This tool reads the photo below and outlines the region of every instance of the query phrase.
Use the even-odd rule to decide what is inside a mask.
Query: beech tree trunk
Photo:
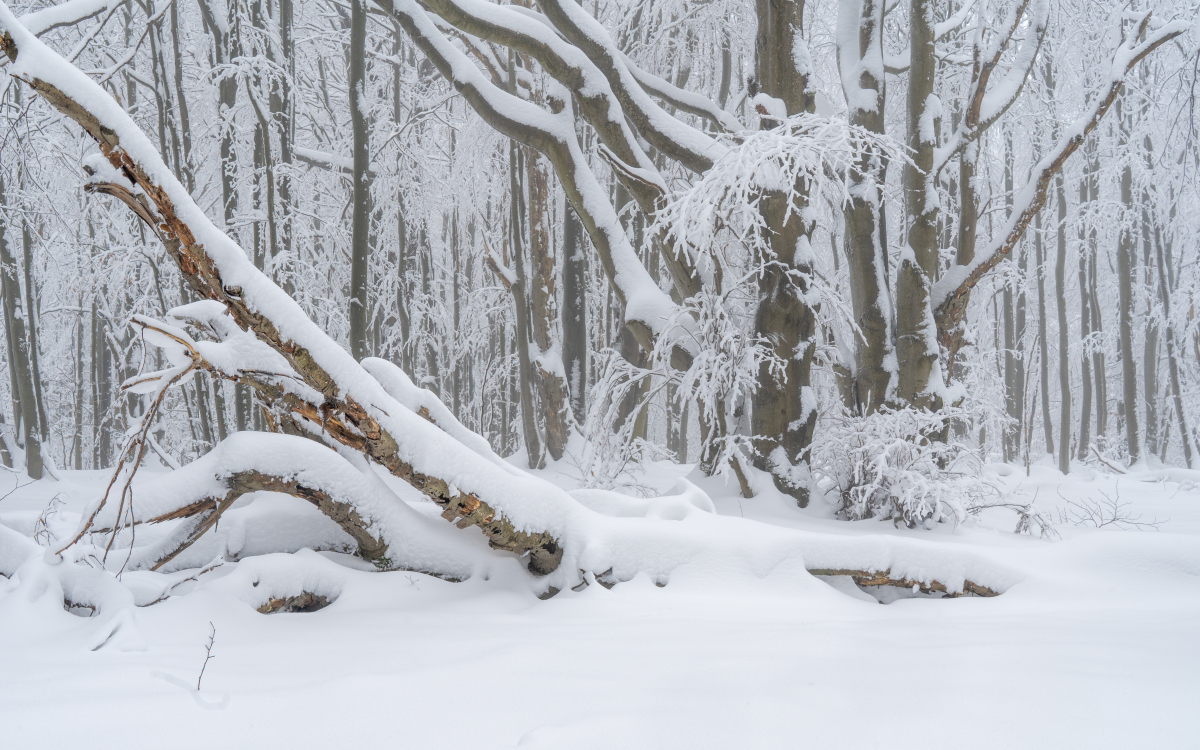
[[[896,279],[896,352],[898,364],[897,394],[900,400],[919,408],[938,409],[941,405],[934,386],[934,368],[940,358],[929,292],[938,272],[938,203],[933,182],[934,149],[937,144],[933,133],[934,113],[927,111],[934,88],[936,69],[933,0],[913,0],[910,19],[909,51],[910,57],[906,110],[907,114],[907,141],[912,161],[904,166],[904,192],[908,217],[907,240],[913,256],[902,255]]]
[[[1127,447],[1130,464],[1136,463],[1140,458],[1140,435],[1138,421],[1138,397],[1136,364],[1133,355],[1133,308],[1134,240],[1133,235],[1126,223],[1119,233],[1117,252],[1117,270],[1119,293],[1119,338],[1120,342],[1123,385],[1123,408]],[[1128,216],[1132,211],[1132,169],[1127,161],[1122,171],[1120,183],[1121,199]],[[1126,120],[1119,115],[1122,103],[1118,103],[1118,119],[1122,127],[1122,143],[1127,143],[1127,133]]]
[[[587,252],[582,235],[582,228],[574,211],[568,202],[564,202],[563,213],[563,275],[562,338],[563,362],[566,375],[570,406],[575,422],[581,424],[585,423],[587,414],[586,401],[588,362],[587,295]]]
[[[791,467],[808,465],[808,452],[816,422],[815,400],[810,387],[816,323],[814,312],[803,299],[805,290],[787,276],[791,269],[806,275],[811,272],[811,259],[802,249],[808,245],[812,229],[802,220],[799,209],[788,211],[787,196],[781,193],[767,193],[760,202],[760,210],[772,233],[769,240],[776,265],[768,266],[760,276],[758,306],[755,321],[756,334],[772,343],[774,353],[786,362],[785,377],[776,380],[765,364],[761,367],[752,406],[751,429],[758,439],[753,460],[758,468],[771,472],[776,487],[805,507],[809,497],[808,487],[797,480]],[[762,93],[783,100],[788,116],[813,110],[806,70],[799,70],[794,50],[803,48],[804,3],[799,0],[757,0],[756,75]],[[708,436],[715,428],[723,438],[725,424],[701,424],[701,431]],[[776,122],[763,119],[762,128],[776,127]],[[702,465],[711,457],[701,456]]]
[[[11,374],[17,388],[15,405],[19,410],[13,417],[18,420],[25,454],[25,470],[31,479],[41,479],[44,470],[39,429],[39,419],[31,365],[29,355],[30,350],[26,327],[26,316],[22,308],[21,292],[16,260],[7,244],[5,216],[8,211],[0,212],[0,291],[2,295],[8,345],[8,360]],[[0,201],[7,207],[7,198],[2,178],[0,176]]]
[[[348,82],[351,126],[353,135],[353,193],[349,317],[349,337],[352,356],[360,360],[369,356],[367,341],[368,284],[370,251],[369,240],[370,220],[369,135],[365,84],[366,28],[366,0],[351,0],[351,10]]]
[[[1056,232],[1057,244],[1055,271],[1055,282],[1059,353],[1058,364],[1060,407],[1059,446],[1058,462],[1060,471],[1064,474],[1070,473],[1072,396],[1070,384],[1068,324],[1066,310],[1066,262],[1067,250],[1066,231],[1067,207],[1064,179],[1061,174],[1056,179],[1056,195],[1058,227]],[[1084,403],[1089,396],[1090,380],[1084,372]]]

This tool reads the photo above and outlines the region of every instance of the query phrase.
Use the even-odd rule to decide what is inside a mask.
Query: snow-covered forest
[[[369,741],[385,741],[389,695],[412,709],[410,747],[797,747],[910,747],[1196,747],[1200,679],[1200,315],[1200,34],[1195,6],[1172,0],[603,0],[2,0],[0,17],[0,292],[4,332],[0,411],[0,710],[21,747],[57,746],[143,700],[156,708],[134,732],[196,747],[246,742],[256,718],[278,711],[285,725],[264,745],[319,746],[348,739],[291,704],[327,703]],[[102,735],[97,746],[129,746],[130,735]],[[1015,726],[983,730],[983,715]]]

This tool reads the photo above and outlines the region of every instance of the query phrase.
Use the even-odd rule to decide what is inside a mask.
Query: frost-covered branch
[[[78,24],[95,17],[113,8],[127,4],[130,0],[69,0],[65,2],[22,15],[19,20],[33,35],[40,36],[52,30]]]
[[[950,349],[956,348],[954,333],[964,316],[971,289],[990,271],[1006,258],[1047,200],[1051,181],[1066,161],[1084,142],[1087,137],[1098,125],[1122,91],[1126,76],[1136,64],[1159,47],[1187,31],[1190,25],[1182,21],[1172,21],[1148,32],[1151,13],[1147,12],[1140,16],[1133,32],[1125,37],[1112,56],[1104,88],[1094,94],[1092,105],[1066,129],[1056,144],[1032,169],[1032,177],[1016,196],[1010,218],[997,238],[969,264],[951,267],[935,285],[930,298],[935,309],[939,341]]]
[[[1022,0],[1012,6],[999,33],[994,34],[987,42],[983,41],[984,29],[982,23],[977,31],[973,50],[971,85],[964,103],[964,115],[958,127],[945,144],[935,150],[935,158],[930,174],[936,176],[954,156],[979,139],[1017,100],[1029,76],[1046,33],[1049,10],[1048,0]],[[993,87],[991,79],[1012,42],[1026,15],[1028,15],[1026,36],[1002,80]]]
[[[655,340],[662,335],[675,336],[673,320],[676,306],[652,279],[629,241],[605,191],[588,165],[575,133],[573,116],[567,110],[551,113],[498,88],[457,48],[445,37],[415,0],[377,0],[377,4],[396,19],[419,47],[481,117],[500,133],[544,153],[553,165],[569,201],[584,225],[615,293],[625,307],[625,322],[645,350],[653,349]],[[686,343],[680,347],[688,359]]]

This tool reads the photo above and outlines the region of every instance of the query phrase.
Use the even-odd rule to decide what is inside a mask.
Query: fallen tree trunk
[[[261,380],[251,372],[239,373],[238,380],[250,386],[274,418],[274,429],[306,435],[359,452],[418,489],[444,508],[444,516],[462,527],[479,526],[493,547],[527,557],[530,572],[548,574],[557,568],[563,554],[553,531],[540,522],[547,513],[572,501],[563,491],[480,458],[399,404],[339,346],[320,330],[290,297],[251,264],[244,251],[209,221],[164,163],[154,147],[118,104],[92,80],[44,45],[0,3],[0,46],[12,62],[8,71],[95,138],[105,161],[91,164],[99,178],[94,189],[118,197],[156,233],[193,291],[202,299],[219,301],[239,328],[250,333],[282,357],[294,374],[296,385]]]

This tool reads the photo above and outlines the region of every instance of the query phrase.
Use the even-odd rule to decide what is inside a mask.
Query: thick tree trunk
[[[774,353],[786,362],[784,377],[776,380],[765,363],[760,369],[751,412],[751,430],[756,438],[754,464],[770,472],[777,488],[796,499],[801,508],[807,505],[810,489],[798,479],[793,467],[808,465],[808,451],[816,421],[815,399],[810,385],[816,328],[815,313],[804,300],[801,284],[788,277],[790,272],[811,273],[811,252],[807,250],[812,228],[804,223],[798,210],[788,211],[788,198],[783,193],[769,193],[760,200],[760,210],[771,233],[768,240],[777,264],[766,267],[759,278],[759,299],[754,328],[759,336],[772,342]],[[783,100],[788,116],[811,111],[814,104],[807,77],[809,70],[800,68],[808,54],[803,41],[804,2],[757,0],[756,75],[762,93]],[[706,440],[715,428],[724,437],[724,423],[708,425],[702,418],[700,428]],[[775,127],[778,123],[764,119],[762,127]],[[701,455],[702,466],[710,458]]]
[[[935,370],[939,356],[930,292],[938,270],[938,204],[933,174],[935,139],[934,134],[934,113],[929,111],[936,71],[933,0],[914,0],[912,4],[909,41],[910,59],[907,100],[907,141],[912,161],[904,166],[904,192],[908,216],[907,240],[913,256],[902,255],[896,279],[896,355],[898,364],[897,395],[900,400],[919,408],[938,409],[941,404],[937,392],[941,374]]]
[[[856,401],[861,414],[873,414],[892,397],[892,366],[888,365],[894,354],[893,322],[882,186],[885,178],[886,165],[881,154],[869,149],[854,168],[845,215],[845,243],[853,312],[862,336],[856,339]],[[850,122],[880,135],[884,132],[885,84],[882,67],[882,40],[884,5],[881,0],[861,0],[857,14],[844,7],[839,22],[839,61],[847,100],[851,102]]]

